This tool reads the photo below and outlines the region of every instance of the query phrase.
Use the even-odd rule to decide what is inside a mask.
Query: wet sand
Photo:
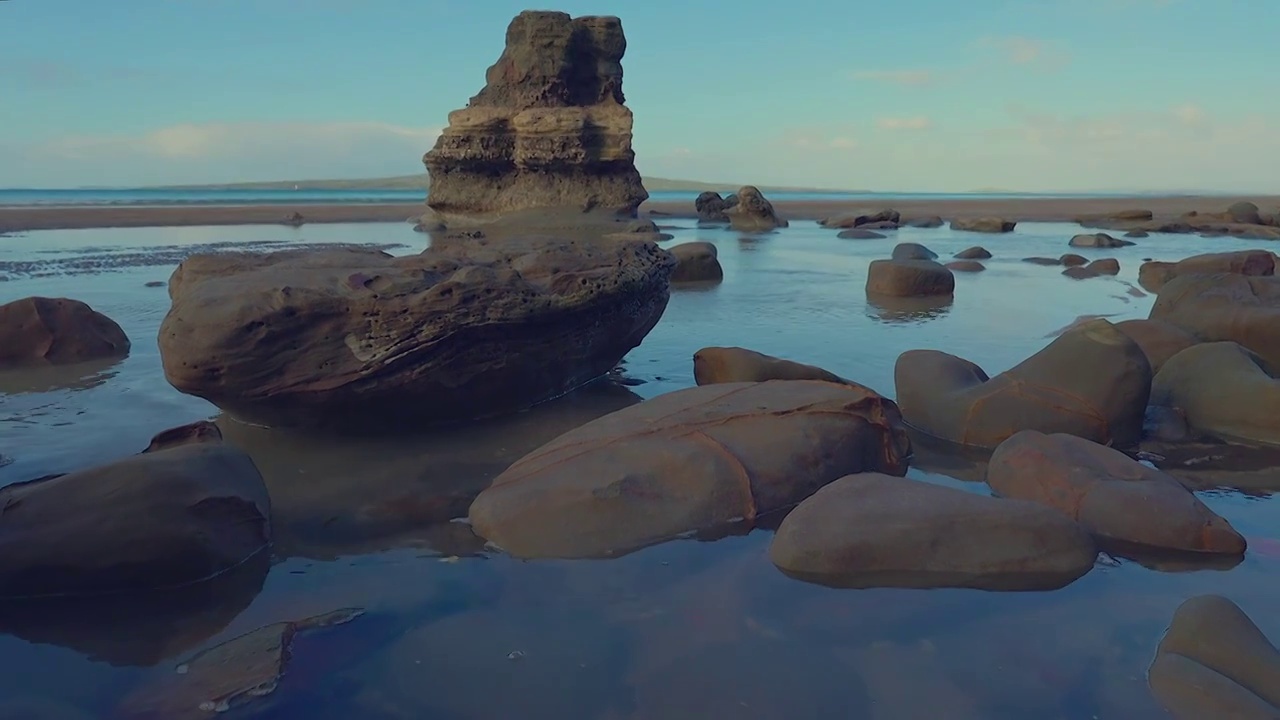
[[[0,207],[0,232],[60,229],[228,225],[287,224],[295,212],[301,215],[304,223],[404,222],[425,212],[425,205],[416,203],[379,204],[121,207],[97,206],[56,207]],[[1248,200],[1266,211],[1280,208],[1280,196],[1195,196],[1075,198],[997,198],[989,197],[928,199],[883,197],[865,200],[772,200],[776,210],[784,217],[795,220],[813,220],[848,211],[891,207],[911,217],[937,215],[946,218],[997,216],[1012,220],[1058,222],[1138,208],[1150,210],[1157,219],[1171,219],[1191,210],[1219,212],[1235,201]],[[677,218],[696,218],[692,201],[654,201],[641,205],[640,213]]]

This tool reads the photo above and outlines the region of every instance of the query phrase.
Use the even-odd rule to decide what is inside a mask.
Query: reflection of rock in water
[[[867,293],[867,316],[888,323],[904,323],[923,322],[937,318],[947,314],[952,306],[954,298],[950,295],[944,295],[925,297],[898,297]]]
[[[913,468],[967,482],[985,483],[987,464],[991,454],[989,450],[964,446],[928,434],[908,426],[908,435],[911,441],[913,453],[910,464]]]
[[[0,394],[16,394],[38,393],[60,390],[76,391],[89,389],[102,385],[118,373],[117,367],[124,358],[104,358],[68,365],[39,365],[7,370],[0,372]]]
[[[640,401],[637,395],[612,383],[600,382],[512,417],[450,429],[358,438],[249,426],[223,416],[218,422],[227,441],[249,453],[262,474],[272,497],[276,555],[283,557],[299,556],[327,559],[400,547],[429,547],[445,555],[470,555],[481,551],[484,541],[473,534],[468,524],[448,522],[465,516],[472,499],[515,460],[570,429]]]
[[[246,563],[211,580],[174,590],[142,593],[126,593],[82,598],[17,600],[0,602],[0,630],[33,643],[57,645],[83,653],[93,660],[120,666],[150,666],[190,650],[222,630],[251,603],[261,590],[270,566],[268,553],[258,553]]]
[[[1145,457],[1151,457],[1155,466],[1172,475],[1185,485],[1195,490],[1207,490],[1222,488],[1238,491],[1243,494],[1265,497],[1280,491],[1280,448],[1264,448],[1211,443],[1164,443],[1146,440],[1141,447]]]

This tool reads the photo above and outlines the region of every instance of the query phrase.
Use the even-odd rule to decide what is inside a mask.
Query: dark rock
[[[894,247],[891,254],[891,258],[895,260],[936,260],[938,255],[921,244],[920,243],[900,243]]]
[[[283,224],[294,227],[299,227],[306,223],[303,215],[298,212],[294,212],[284,219]]]
[[[1243,224],[1258,225],[1263,225],[1267,224],[1260,215],[1258,206],[1252,202],[1243,201],[1232,204],[1227,210],[1226,214],[1229,218],[1231,222]]]
[[[45,364],[59,365],[126,356],[132,344],[118,324],[81,301],[62,298],[28,297],[0,305],[0,368]]]
[[[729,218],[724,211],[731,206],[718,192],[707,191],[699,194],[695,200],[695,208],[699,222],[710,223],[729,223]],[[736,205],[736,196],[730,196],[735,198]]]
[[[1224,441],[1280,446],[1280,379],[1261,357],[1233,342],[1215,342],[1193,345],[1168,359],[1153,380],[1151,399],[1152,404],[1176,408],[1183,413],[1190,428],[1198,433]]]
[[[899,229],[900,225],[893,221],[884,220],[886,221],[878,221],[868,222],[857,227],[870,230],[895,230]]]
[[[145,283],[145,287],[152,288],[166,287],[167,281],[150,281]]]
[[[1150,404],[1144,415],[1144,439],[1168,443],[1182,443],[1193,439],[1193,435],[1183,413],[1179,409]]]
[[[1276,257],[1272,252],[1261,250],[1247,250],[1232,252],[1203,254],[1189,257],[1175,263],[1148,261],[1139,268],[1139,284],[1147,290],[1158,293],[1164,285],[1174,278],[1185,275],[1209,275],[1221,273],[1229,273],[1253,276],[1270,276],[1275,274]]]
[[[569,216],[589,211],[632,217],[647,195],[635,166],[632,146],[632,112],[624,105],[622,59],[627,46],[621,22],[617,17],[593,16],[574,18],[563,12],[524,11],[511,20],[501,58],[486,72],[486,86],[462,109],[451,112],[448,126],[424,158],[431,180],[427,204],[449,226],[494,220],[511,211],[538,210]]]
[[[984,217],[980,218],[958,218],[951,221],[951,230],[990,233],[1005,233],[1012,232],[1016,226],[1016,222],[994,217]]]
[[[984,248],[980,246],[974,246],[957,253],[953,256],[955,259],[966,260],[979,260],[992,258],[992,254]]]
[[[1029,257],[1023,258],[1023,262],[1027,262],[1032,264],[1044,266],[1057,266],[1062,264],[1060,259],[1055,258],[1037,257]]]
[[[1070,266],[1062,274],[1075,279],[1088,279],[1106,275],[1111,276],[1117,275],[1120,270],[1119,262],[1112,257],[1093,261],[1083,266]]]
[[[1092,234],[1079,234],[1072,237],[1069,244],[1074,247],[1107,248],[1116,248],[1130,246],[1134,245],[1134,243],[1114,237],[1105,233],[1096,233]]]
[[[976,260],[960,260],[947,263],[945,267],[954,272],[980,272],[985,271],[986,267],[980,262]]]
[[[886,237],[886,235],[862,228],[854,228],[841,231],[836,236],[841,239],[881,239]]]
[[[870,295],[894,297],[919,297],[945,295],[950,295],[954,292],[955,282],[953,273],[944,266],[931,260],[889,260],[874,260],[869,265],[865,291]]]
[[[717,249],[714,244],[707,242],[691,242],[672,246],[668,251],[677,259],[677,264],[671,276],[671,282],[713,282],[723,279],[723,271],[719,262]]]
[[[834,228],[854,228],[869,225],[890,225],[895,228],[899,225],[900,215],[896,210],[884,209],[874,213],[849,213],[827,217],[819,221],[820,226]]]
[[[1206,342],[1223,341],[1235,342],[1259,355],[1272,367],[1280,367],[1280,279],[1272,276],[1249,276],[1237,274],[1183,275],[1174,279],[1161,289],[1149,315],[1151,319],[1162,320],[1177,326]]]
[[[1058,259],[1058,263],[1066,267],[1074,267],[1087,265],[1089,263],[1088,259],[1080,255],[1068,253],[1063,255]]]
[[[725,211],[732,229],[744,231],[759,231],[785,227],[789,225],[787,221],[778,217],[772,205],[756,187],[744,185],[737,193],[738,203]]]
[[[821,368],[767,355],[739,347],[706,347],[696,352],[693,357],[694,374],[696,385],[702,385],[744,382],[762,382],[770,380],[818,380],[835,383],[857,385]]]
[[[901,224],[911,227],[924,228],[935,228],[940,227],[945,224],[943,219],[938,216],[929,216],[925,217],[909,219]]]
[[[1134,319],[1116,323],[1115,327],[1139,345],[1146,355],[1154,373],[1158,373],[1165,363],[1175,355],[1198,342],[1196,338],[1184,330],[1167,322],[1147,319]]]
[[[1125,237],[1136,238],[1144,238],[1149,237],[1149,232],[1142,230],[1131,230],[1125,233]]]

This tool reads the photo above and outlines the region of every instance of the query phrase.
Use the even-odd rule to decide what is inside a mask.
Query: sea
[[[32,295],[77,297],[117,321],[134,341],[127,359],[0,375],[0,486],[105,463],[142,450],[152,434],[209,418],[258,465],[271,495],[275,540],[270,558],[181,595],[134,596],[22,607],[0,603],[0,718],[141,720],[140,707],[174,708],[164,719],[372,720],[513,718],[606,720],[815,718],[993,720],[1168,719],[1148,687],[1146,670],[1177,606],[1196,594],[1223,594],[1239,604],[1274,641],[1280,641],[1280,458],[1261,454],[1238,466],[1229,454],[1204,457],[1187,472],[1203,474],[1199,497],[1249,539],[1243,561],[1131,559],[1103,554],[1091,572],[1061,590],[1042,592],[828,588],[787,577],[770,564],[768,528],[720,538],[681,538],[613,559],[521,561],[488,545],[465,524],[418,516],[420,509],[447,507],[474,496],[512,462],[562,433],[614,410],[694,385],[692,357],[703,346],[740,346],[822,367],[894,396],[894,362],[902,351],[930,347],[966,357],[993,375],[1023,361],[1080,317],[1145,318],[1156,298],[1136,283],[1141,262],[1266,245],[1236,238],[1154,234],[1127,248],[1071,250],[1120,261],[1120,275],[1078,281],[1022,258],[1063,255],[1078,225],[1023,222],[1009,235],[980,235],[939,228],[903,228],[880,239],[844,240],[810,220],[770,233],[741,233],[672,219],[668,245],[699,240],[715,244],[725,275],[719,284],[676,287],[660,322],[611,377],[527,412],[455,429],[334,437],[246,425],[166,383],[155,335],[170,305],[164,282],[191,253],[278,250],[357,242],[399,255],[422,252],[431,240],[402,223],[53,230],[0,236],[0,303]],[[983,273],[957,273],[954,298],[925,304],[872,302],[863,291],[870,260],[887,257],[897,242],[920,242],[945,259],[976,244],[993,253]],[[228,202],[228,191],[84,191],[0,191],[0,202],[90,203]],[[908,477],[985,495],[982,460],[919,454]],[[234,195],[239,203],[357,196],[362,203],[421,198],[421,193],[250,192]],[[217,711],[218,690],[272,677],[283,661],[283,674]],[[293,633],[286,624],[335,611],[349,623]],[[287,654],[272,639],[288,637]]]

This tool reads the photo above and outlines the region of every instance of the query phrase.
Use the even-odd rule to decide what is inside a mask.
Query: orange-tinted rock
[[[670,393],[598,419],[560,437],[516,462],[475,499],[468,514],[475,532],[518,557],[597,557],[617,555],[693,532],[708,531],[735,523],[753,524],[757,516],[796,503],[837,478],[862,471],[904,475],[910,447],[896,404],[866,389],[819,381],[779,380],[760,383],[713,384]]]
[[[39,364],[65,364],[126,356],[130,349],[130,341],[118,324],[81,301],[61,298],[28,297],[0,305],[0,368]]]
[[[1194,431],[1225,441],[1280,446],[1280,382],[1259,356],[1233,342],[1215,342],[1195,345],[1180,352],[1168,360],[1153,380],[1151,402],[1156,405],[1178,408]]]
[[[1134,319],[1116,323],[1115,327],[1139,345],[1146,355],[1154,373],[1158,373],[1162,366],[1173,356],[1198,342],[1194,336],[1179,327],[1163,321],[1146,319]]]
[[[818,367],[771,356],[740,347],[707,347],[699,350],[693,355],[694,375],[697,385],[704,385],[741,382],[762,382],[770,380],[816,380],[844,384],[855,384]]]
[[[1162,289],[1148,317],[1161,320],[1178,326],[1205,342],[1232,341],[1256,353],[1272,366],[1280,367],[1280,279],[1272,276],[1249,276],[1238,274],[1186,275],[1175,278]]]
[[[1030,429],[1011,436],[995,450],[988,465],[987,482],[1002,497],[1033,501],[1058,510],[1102,540],[1166,550],[1233,555],[1244,554],[1246,541],[1225,519],[1214,513],[1173,477],[1138,462],[1114,449],[1070,435],[1041,433]]]
[[[955,280],[951,271],[944,266],[932,260],[889,260],[874,260],[869,265],[865,291],[870,295],[897,297],[922,297],[944,295],[949,295],[954,292]]]

